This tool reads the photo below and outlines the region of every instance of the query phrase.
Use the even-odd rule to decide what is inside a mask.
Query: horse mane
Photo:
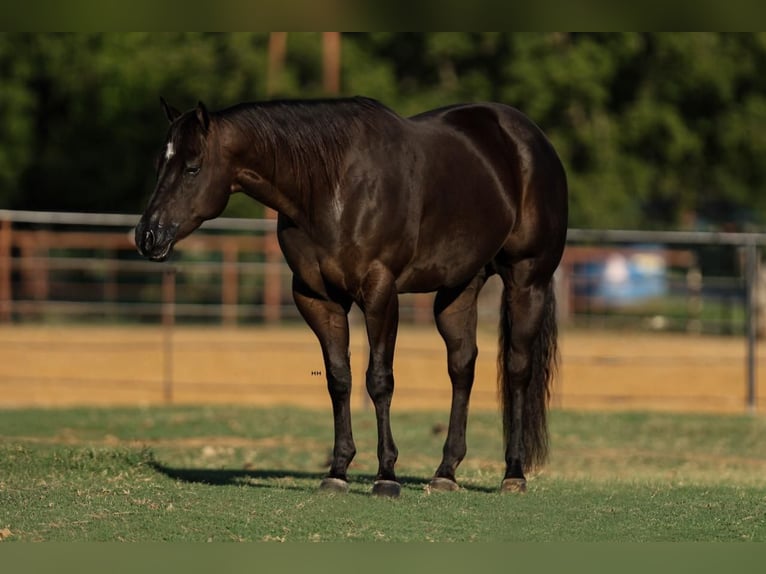
[[[334,187],[341,175],[345,155],[362,131],[384,129],[388,122],[402,120],[392,110],[374,99],[362,97],[335,99],[287,100],[242,103],[225,109],[215,115],[225,122],[246,131],[252,142],[266,154],[273,153],[275,170],[280,161],[289,161],[295,182],[302,186],[315,187],[317,178],[325,179],[322,183]]]

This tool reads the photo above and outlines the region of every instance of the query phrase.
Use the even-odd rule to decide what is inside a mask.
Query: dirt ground
[[[271,328],[177,328],[171,332],[161,328],[47,327],[0,327],[0,407],[86,405],[134,405],[208,403],[229,403],[263,405],[285,404],[329,408],[321,355],[317,342],[307,327]],[[552,399],[553,408],[582,409],[645,409],[732,413],[745,411],[745,344],[743,339],[685,335],[563,331],[561,338],[561,368]],[[434,328],[401,328],[395,360],[396,388],[393,407],[397,409],[422,408],[449,410],[450,392],[443,344]],[[496,335],[490,330],[480,332],[476,382],[472,398],[472,409],[497,409],[495,374]],[[356,408],[371,408],[363,385],[366,362],[365,336],[361,328],[352,329],[351,361],[355,384],[352,400]],[[757,371],[762,382],[766,362],[759,359]],[[764,412],[766,401],[761,397],[758,412]]]

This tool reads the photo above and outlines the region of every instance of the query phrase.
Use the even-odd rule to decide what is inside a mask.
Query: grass
[[[635,413],[581,413],[553,411],[551,424],[553,452],[548,467],[530,477],[529,492],[521,497],[496,493],[502,474],[500,424],[495,413],[474,413],[469,423],[469,453],[458,474],[464,489],[457,493],[427,493],[424,486],[440,459],[445,414],[421,412],[397,413],[392,422],[400,453],[398,469],[404,488],[399,500],[376,499],[369,495],[375,469],[375,422],[371,412],[355,413],[355,435],[359,453],[350,471],[351,487],[348,496],[322,495],[315,490],[326,469],[331,442],[331,417],[328,411],[231,407],[176,407],[143,409],[7,410],[0,415],[0,539],[28,541],[601,541],[766,541],[766,422],[763,418]]]

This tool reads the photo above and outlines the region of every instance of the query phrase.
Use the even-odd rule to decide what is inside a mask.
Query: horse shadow
[[[156,472],[177,481],[215,486],[245,485],[257,488],[273,488],[283,490],[292,490],[309,492],[316,491],[319,483],[326,476],[326,472],[314,472],[289,469],[212,469],[175,467],[164,464],[153,458],[147,462],[147,466]],[[430,482],[430,477],[426,478],[421,476],[399,476],[399,481],[403,487],[424,487]],[[351,474],[348,478],[349,485],[372,484],[375,479],[375,475],[369,474]],[[497,489],[474,485],[461,485],[462,489],[467,491],[488,492],[495,492]],[[315,484],[307,485],[293,484],[298,480],[311,480]],[[367,495],[367,492],[357,492],[353,489],[348,492],[354,494]]]

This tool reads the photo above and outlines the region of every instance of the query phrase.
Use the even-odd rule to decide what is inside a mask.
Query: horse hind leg
[[[536,261],[529,259],[500,270],[504,286],[502,298],[500,324],[500,340],[498,354],[498,379],[502,401],[506,470],[501,490],[508,492],[522,492],[526,490],[525,472],[544,463],[548,452],[547,409],[551,383],[557,355],[556,344],[557,329],[552,277],[535,275]]]
[[[448,431],[443,450],[443,458],[428,486],[433,490],[450,491],[459,489],[454,473],[466,454],[466,430],[469,401],[475,374],[475,364],[478,352],[476,341],[477,315],[477,297],[486,280],[486,274],[482,273],[461,289],[445,289],[437,292],[434,304],[434,314],[437,328],[445,343],[447,351],[448,371],[452,386],[452,399]]]
[[[364,314],[370,349],[369,361],[366,377],[366,386],[375,408],[378,434],[378,446],[377,450],[379,465],[372,493],[377,496],[398,497],[402,488],[395,475],[395,464],[399,454],[393,438],[390,422],[390,409],[394,388],[393,363],[399,316],[396,286],[392,274],[383,265],[373,265],[362,282],[361,295],[361,306]]]

